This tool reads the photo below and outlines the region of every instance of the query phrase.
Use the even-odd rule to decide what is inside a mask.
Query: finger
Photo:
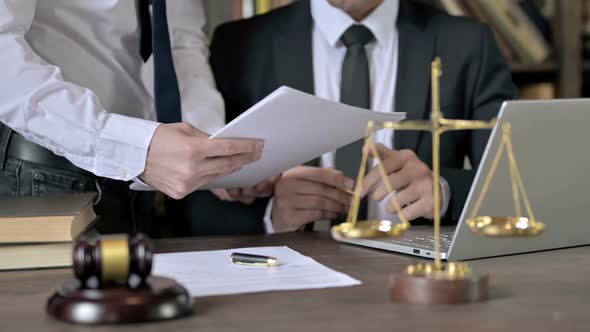
[[[401,169],[404,163],[402,156],[398,152],[393,150],[387,151],[381,151],[379,154],[381,155],[380,159],[386,174],[394,173]],[[370,192],[372,192],[382,180],[382,175],[379,166],[374,166],[367,174],[363,183],[363,189],[361,193],[363,196]],[[380,146],[381,144],[376,145]]]
[[[286,171],[282,173],[282,177],[294,177],[306,172],[310,172],[315,170],[319,168],[318,167],[308,166],[298,166],[291,168]]]
[[[273,193],[275,185],[274,183],[264,183],[266,184],[261,184],[257,185],[253,188],[251,190],[261,197],[265,197],[271,195]]]
[[[346,206],[350,205],[352,197],[349,193],[331,186],[320,183],[302,180],[298,180],[296,185],[294,185],[294,190],[296,194],[304,195],[308,195],[319,196],[335,201]]]
[[[335,213],[327,211],[323,211],[322,214],[321,220],[334,220],[338,219],[341,215],[340,213]]]
[[[433,210],[432,201],[425,198],[422,198],[417,201],[403,208],[402,212],[407,219],[411,221],[418,218],[430,215]]]
[[[208,158],[200,162],[202,163],[198,166],[200,169],[200,174],[207,175],[219,174],[224,173],[232,173],[238,170],[248,164],[256,160],[257,157],[250,154],[239,154],[231,156],[221,157]]]
[[[413,175],[412,171],[408,167],[404,167],[398,171],[390,174],[388,177],[389,183],[394,191],[398,191],[406,187],[411,183],[413,179],[412,175]],[[390,193],[384,180],[378,182],[373,190],[372,199],[376,201],[380,201],[384,199]]]
[[[274,176],[259,184],[258,184],[255,188],[258,192],[259,197],[267,197],[272,196],[275,190],[275,188],[277,184],[281,178],[281,174]]]
[[[256,199],[256,197],[248,196],[241,196],[239,199],[240,202],[244,204],[249,205],[253,203]]]
[[[274,191],[275,184],[273,183],[265,183],[263,184],[259,184],[257,185],[253,188],[247,188],[249,194],[253,196],[262,197],[268,197],[272,195]]]
[[[239,197],[236,198],[241,202],[245,204],[251,204],[259,197],[261,197],[258,191],[251,187],[247,188],[242,188]]]
[[[209,139],[204,141],[205,157],[219,157],[236,155],[241,154],[253,154],[251,155],[261,154],[264,146],[264,141],[255,139]]]
[[[257,190],[256,195],[256,197],[262,197],[260,198],[270,197],[273,195],[274,191],[274,187],[269,187],[269,188],[262,190]]]
[[[241,196],[250,197],[256,197],[256,195],[258,191],[253,187],[247,187],[241,189]]]
[[[393,199],[395,199],[401,208],[409,205],[419,200],[421,197],[416,187],[417,186],[409,186],[404,189],[398,192],[391,196],[388,201],[386,207],[386,211],[393,214],[398,212]]]
[[[256,189],[259,190],[263,190],[268,187],[274,187],[274,186],[278,181],[281,177],[281,174],[280,174],[272,177],[263,181],[255,186]]]
[[[298,195],[293,198],[293,203],[292,207],[296,209],[311,210],[319,210],[332,212],[337,213],[343,213],[347,211],[347,207],[345,205],[330,199],[325,198],[320,196],[308,195]]]
[[[314,167],[299,167],[292,170],[289,175],[300,179],[329,185],[333,187],[344,189],[352,190],[354,187],[354,180],[344,176],[342,172],[334,169],[330,169]]]
[[[231,199],[233,200],[237,200],[241,195],[241,189],[239,188],[230,188],[232,189],[227,189],[227,192]]]
[[[227,190],[223,189],[213,189],[211,190],[210,190],[215,196],[221,200],[226,201],[231,201],[231,198]]]
[[[404,155],[397,151],[388,149],[384,147],[382,147],[380,152],[379,152],[382,164],[386,174],[390,174],[395,172],[401,169],[406,161]],[[362,193],[361,191],[362,196],[366,195],[368,192],[372,192],[376,187],[382,179],[382,175],[379,166],[375,166],[375,167],[371,169],[364,179],[363,188]],[[376,145],[380,147],[380,144]],[[382,150],[387,149],[387,151]]]

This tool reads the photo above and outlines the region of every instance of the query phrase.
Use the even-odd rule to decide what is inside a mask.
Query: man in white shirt
[[[443,113],[450,118],[487,120],[495,117],[502,102],[516,95],[509,68],[499,51],[489,27],[468,18],[450,16],[426,4],[411,0],[303,0],[265,15],[248,20],[226,24],[217,29],[211,46],[211,64],[219,88],[226,102],[229,121],[281,85],[287,85],[324,98],[383,112],[391,111],[406,112],[408,119],[426,119],[430,112],[430,63],[437,55],[443,59],[443,70],[441,100]],[[261,229],[270,232],[292,231],[322,219],[337,221],[347,212],[351,197],[344,191],[353,187],[360,154],[360,146],[354,144],[283,173],[276,186],[273,198],[268,202],[259,199],[253,206],[251,219],[257,219]],[[433,184],[431,172],[431,140],[422,132],[394,132],[383,130],[376,135],[379,151],[404,213],[411,220],[423,219],[426,223],[433,215]],[[442,190],[444,222],[457,221],[475,172],[462,168],[466,156],[476,168],[483,154],[489,131],[444,134],[441,145]],[[367,173],[363,195],[369,197],[365,218],[373,219],[394,219],[394,210],[376,167]],[[252,198],[239,196],[229,198],[248,202]]]
[[[180,198],[218,177],[233,172],[259,157],[263,143],[255,140],[208,140],[208,133],[224,125],[223,102],[215,88],[208,62],[208,45],[202,30],[205,20],[201,1],[172,1],[158,0],[96,0],[74,1],[50,0],[0,0],[0,117],[0,196],[11,195],[21,196],[94,189],[94,176],[123,181],[139,179],[174,198]],[[149,90],[142,82],[142,70],[147,77],[152,60],[143,65],[152,50],[152,39],[155,67],[155,106]]]

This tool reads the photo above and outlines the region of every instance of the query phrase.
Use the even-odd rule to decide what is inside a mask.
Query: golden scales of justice
[[[437,57],[432,63],[432,111],[429,120],[405,121],[400,123],[388,122],[377,123],[369,122],[365,139],[361,163],[357,179],[352,203],[346,222],[333,227],[331,231],[334,238],[399,237],[412,226],[404,215],[395,195],[390,196],[400,222],[396,223],[386,220],[357,221],[361,193],[369,152],[376,162],[383,181],[390,194],[393,190],[372,139],[373,133],[382,129],[430,131],[432,135],[434,198],[434,213],[435,259],[433,264],[422,263],[408,266],[403,272],[392,277],[391,292],[393,299],[404,302],[417,303],[459,303],[486,300],[489,276],[474,273],[466,263],[450,262],[442,264],[440,254],[440,225],[441,221],[440,182],[440,135],[448,131],[492,129],[496,124],[497,120],[485,121],[457,120],[444,118],[440,108],[440,95],[439,82],[442,71],[441,59]],[[502,141],[497,151],[486,179],[470,216],[466,222],[472,231],[479,235],[491,237],[527,237],[539,235],[544,231],[545,225],[534,218],[533,212],[524,187],[514,154],[509,123],[500,123],[503,134]],[[479,211],[504,150],[506,150],[509,165],[515,210],[515,216],[478,216]],[[527,217],[522,215],[521,196],[526,211]]]

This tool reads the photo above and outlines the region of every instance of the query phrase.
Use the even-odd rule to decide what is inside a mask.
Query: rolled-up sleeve
[[[63,79],[60,68],[47,62],[36,54],[27,43],[25,36],[31,25],[35,12],[37,0],[0,0],[0,66],[2,70],[0,77],[0,121],[33,142],[45,147],[57,154],[65,157],[77,166],[100,176],[124,180],[135,178],[144,171],[148,148],[158,123],[110,113],[104,109],[98,97],[92,91]]]

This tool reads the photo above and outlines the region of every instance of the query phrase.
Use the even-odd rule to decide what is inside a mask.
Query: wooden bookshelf
[[[539,64],[512,64],[513,79],[517,85],[542,82],[552,82],[556,84],[557,98],[578,98],[582,96],[582,79],[584,70],[590,70],[590,62],[583,62],[582,57],[582,42],[581,38],[582,26],[582,0],[556,0],[556,11],[553,20],[554,55],[551,62]]]
[[[581,38],[582,26],[582,6],[583,0],[556,0],[553,22],[554,55],[549,62],[540,64],[527,64],[515,63],[511,64],[514,82],[518,85],[546,82],[550,82],[556,84],[557,98],[578,98],[582,96],[583,71],[590,73],[590,61],[584,62],[582,58],[582,42]],[[205,0],[205,7],[208,19],[207,33],[211,33],[214,27],[220,23],[232,19],[231,10],[232,0]]]
[[[533,73],[534,74],[553,74],[557,72],[559,67],[556,62],[546,62],[548,63],[534,64],[511,63],[511,67],[513,74],[518,75],[525,75]]]

